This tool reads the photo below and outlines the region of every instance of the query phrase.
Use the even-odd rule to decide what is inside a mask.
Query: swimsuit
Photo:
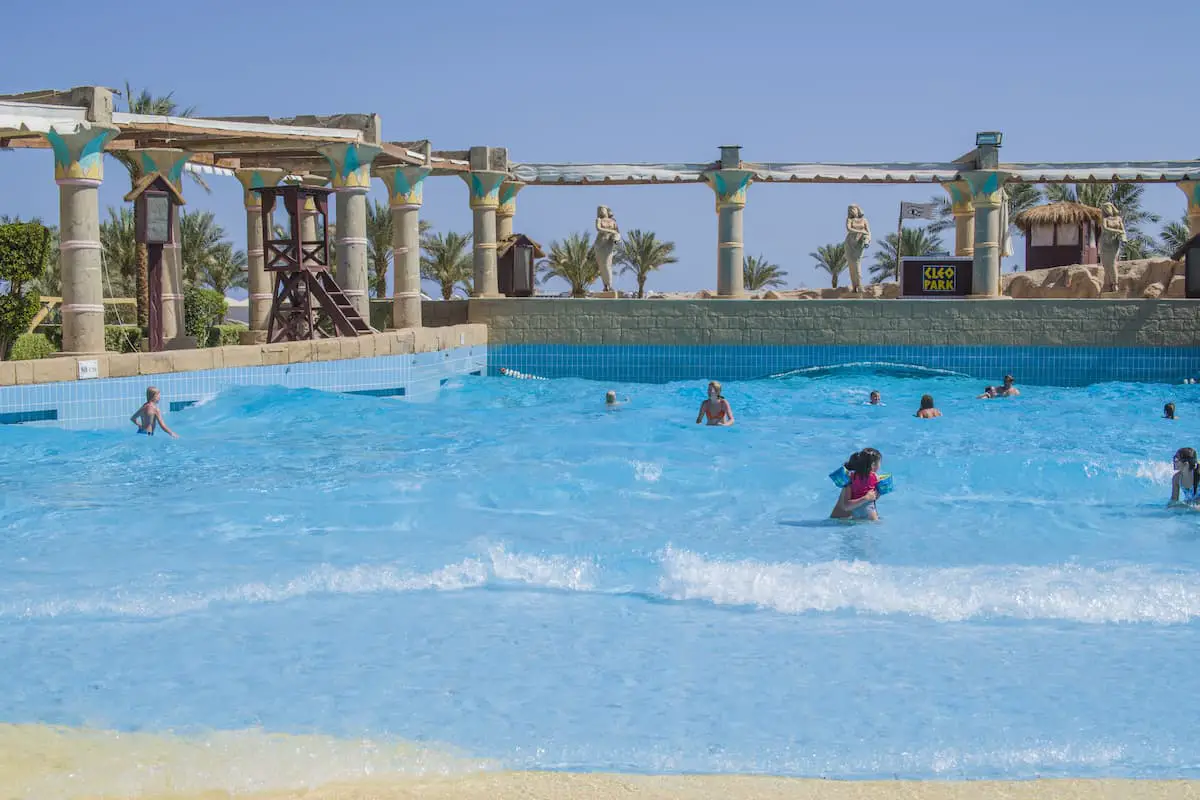
[[[716,400],[716,407],[719,411],[714,417],[713,410],[714,406],[712,400],[705,400],[705,414],[710,425],[716,423],[724,421],[727,415],[728,406],[723,397]]]

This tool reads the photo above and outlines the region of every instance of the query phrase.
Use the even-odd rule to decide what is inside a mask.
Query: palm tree
[[[622,266],[621,273],[631,272],[635,274],[638,286],[637,298],[645,298],[645,283],[649,273],[668,264],[677,263],[678,259],[674,256],[675,242],[659,242],[653,232],[634,229],[627,232],[624,240],[618,248],[615,261]]]
[[[194,114],[194,106],[180,110],[171,93],[164,96],[154,96],[146,89],[135,95],[127,80],[125,88],[126,111],[130,113],[186,117]],[[148,325],[149,294],[148,277],[148,246],[143,243],[135,243],[136,263],[134,273],[136,278],[137,320],[140,326]],[[121,163],[129,173],[131,186],[135,186],[145,175],[143,164],[136,153],[124,151],[111,151],[108,153]],[[206,192],[210,189],[195,172],[189,174]]]
[[[743,264],[743,280],[745,290],[756,291],[771,287],[781,287],[786,283],[783,279],[787,274],[778,265],[768,262],[764,255],[745,257]]]
[[[1005,183],[1004,188],[1007,204],[1008,218],[1010,222],[1016,214],[1040,204],[1043,200],[1041,191],[1036,185],[1027,183]],[[952,204],[947,196],[935,197],[930,199],[935,205],[935,219],[924,228],[929,234],[939,234],[954,227]],[[1010,233],[1020,233],[1019,229],[1010,223]]]
[[[226,233],[222,226],[217,223],[212,212],[205,211],[188,213],[181,212],[179,218],[180,244],[180,255],[182,262],[182,277],[185,285],[193,285],[199,282],[220,247],[225,243]]]
[[[570,284],[571,297],[586,297],[587,287],[599,278],[599,268],[595,261],[590,233],[571,233],[565,240],[552,242],[549,256],[541,261],[538,266],[542,273],[541,280],[543,284],[553,278],[559,278]]]
[[[200,268],[199,283],[225,295],[229,288],[247,288],[247,254],[241,250],[235,250],[230,242],[223,242],[218,245]]]
[[[1147,223],[1160,223],[1161,217],[1142,208],[1144,185],[1130,183],[1109,184],[1079,184],[1071,185],[1055,184],[1046,186],[1046,198],[1053,202],[1068,201],[1099,208],[1106,202],[1111,202],[1118,210],[1125,226],[1127,241],[1122,247],[1121,257],[1126,260],[1145,258],[1156,251],[1157,245],[1140,227]]]
[[[387,296],[387,277],[393,257],[392,243],[393,239],[392,215],[389,206],[375,199],[367,207],[368,270],[369,274],[368,282],[374,297],[382,298]],[[423,242],[432,226],[429,221],[421,219],[418,223],[418,239]]]
[[[840,276],[847,268],[844,242],[821,246],[816,251],[809,254],[816,262],[816,268],[828,272],[831,277],[831,287],[837,290]]]
[[[941,237],[935,233],[930,233],[927,228],[911,227],[902,229],[901,250],[900,256],[917,256],[940,252],[943,248]],[[896,254],[897,244],[897,234],[889,233],[875,256],[875,263],[869,268],[874,283],[880,283],[889,279],[898,280],[898,271]]]
[[[1163,228],[1160,234],[1160,240],[1156,248],[1158,254],[1170,257],[1181,248],[1190,240],[1187,215],[1183,215],[1178,221],[1168,222]]]
[[[138,274],[138,257],[135,233],[135,224],[133,211],[126,207],[115,208],[110,206],[108,210],[108,219],[100,223],[100,235],[104,272],[104,295],[108,297],[128,297],[135,288]]]
[[[471,234],[459,234],[451,231],[444,234],[428,235],[422,242],[421,277],[440,284],[443,300],[451,300],[456,285],[465,283],[469,288],[473,267],[473,255],[468,249],[472,238]]]

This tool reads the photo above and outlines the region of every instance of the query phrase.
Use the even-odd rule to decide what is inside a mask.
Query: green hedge
[[[19,291],[23,284],[41,277],[44,273],[50,254],[51,232],[44,226],[37,222],[0,224],[0,279],[9,282]]]
[[[17,337],[11,349],[10,360],[29,360],[47,358],[58,350],[46,335],[38,333],[26,333]]]
[[[106,325],[104,329],[105,339],[105,350],[109,352],[124,353],[137,352],[140,340],[146,335],[145,330],[135,325]]]
[[[216,347],[241,344],[241,333],[249,329],[245,326],[233,324],[212,326],[209,330],[207,338],[202,346],[209,347]]]
[[[206,346],[209,341],[209,328],[222,325],[228,307],[224,296],[218,291],[193,286],[186,289],[184,298],[186,335],[195,337],[200,346]]]
[[[370,325],[375,329],[379,331],[383,331],[392,327],[393,304],[392,299],[371,299],[369,307],[370,313]]]

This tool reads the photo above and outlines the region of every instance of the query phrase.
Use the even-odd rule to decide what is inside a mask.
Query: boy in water
[[[869,395],[869,399],[868,404],[873,405],[881,405],[881,397],[880,392],[876,391],[871,391]]]
[[[1012,397],[1019,396],[1020,392],[1014,385],[1014,379],[1012,375],[1005,375],[1003,379],[1003,383],[1001,387],[996,387],[996,397]]]
[[[146,394],[147,400],[130,419],[138,428],[137,433],[152,436],[156,427],[160,427],[164,432],[174,438],[179,438],[166,424],[161,411],[157,405],[160,398],[160,392],[155,386],[147,387]]]
[[[606,409],[614,409],[629,402],[629,398],[627,397],[620,401],[618,401],[616,391],[610,390],[606,393],[605,400]]]
[[[1176,411],[1174,402],[1167,402],[1164,407],[1164,418],[1173,420],[1176,419],[1175,412]]]

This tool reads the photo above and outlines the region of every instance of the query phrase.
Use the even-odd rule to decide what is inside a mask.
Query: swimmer
[[[160,398],[159,390],[152,386],[147,388],[146,393],[147,400],[130,419],[138,428],[137,433],[152,436],[155,431],[156,426],[161,428],[167,434],[174,438],[179,438],[166,424],[161,411],[157,404]]]
[[[696,425],[707,418],[707,424],[711,426],[728,426],[734,424],[734,416],[728,401],[721,395],[722,387],[719,381],[711,381],[708,385],[707,393],[708,397],[702,402],[696,421]]]
[[[996,397],[1014,397],[1020,394],[1019,390],[1014,386],[1014,379],[1012,375],[1005,375],[1003,379],[1003,383],[1001,387],[996,387]]]
[[[992,399],[998,397],[997,390],[995,386],[987,386],[982,394],[978,395],[976,399]]]
[[[629,402],[628,396],[619,402],[615,391],[610,390],[606,393],[605,400],[606,409],[614,409]]]
[[[926,394],[921,397],[920,407],[915,416],[922,419],[929,419],[942,416],[942,413],[934,406],[934,400],[931,395]]]
[[[1175,410],[1175,405],[1173,402],[1169,402],[1164,405],[1164,410],[1163,417],[1172,420],[1176,419]]]
[[[1178,449],[1173,459],[1173,465],[1176,470],[1172,479],[1172,491],[1169,505],[1179,505],[1194,507],[1200,504],[1200,467],[1197,463],[1197,454],[1195,449],[1188,447]]]
[[[874,391],[870,391],[868,404],[873,405],[881,405],[881,396],[879,391]]]
[[[849,483],[843,487],[830,517],[836,519],[850,519],[876,521],[879,519],[875,502],[878,498],[879,477],[876,473],[882,462],[882,454],[873,448],[867,448],[851,455],[844,465],[845,469],[851,475]]]

